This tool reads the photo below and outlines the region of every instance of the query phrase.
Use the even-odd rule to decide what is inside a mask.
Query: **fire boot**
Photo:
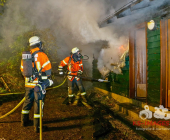
[[[40,132],[40,122],[39,123],[40,119],[39,116],[37,118],[34,118],[34,132],[39,133]],[[46,131],[49,128],[47,126],[42,126],[42,130],[43,132]],[[36,117],[34,116],[34,117]],[[34,114],[35,115],[35,114]],[[38,115],[38,114],[37,115]]]
[[[77,95],[75,99],[75,100],[72,105],[77,105],[80,97],[80,95]]]
[[[93,108],[88,104],[86,99],[85,96],[81,96],[82,100],[82,102],[89,110]]]
[[[29,114],[22,114],[21,117],[22,118],[21,121],[21,126],[25,127],[31,125],[32,121],[30,120],[29,119]]]
[[[21,126],[23,126],[24,127],[33,125],[33,122],[30,120],[29,120],[25,122],[23,121],[21,121]]]
[[[39,133],[40,131],[40,127],[34,127],[34,132]],[[48,131],[48,127],[46,126],[42,126],[42,132],[46,131],[47,129]]]
[[[70,106],[73,102],[75,97],[73,96],[74,97],[69,97],[68,99],[68,103]]]
[[[68,104],[71,104],[72,98],[73,97],[69,97],[68,100]]]
[[[62,104],[68,104],[68,96],[63,102]]]

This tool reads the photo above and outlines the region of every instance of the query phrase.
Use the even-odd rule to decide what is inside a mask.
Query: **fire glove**
[[[42,90],[42,94],[46,94],[46,90],[44,90],[46,89]]]
[[[82,76],[80,75],[84,73],[82,71],[78,71],[78,76]]]
[[[53,81],[49,79],[48,78],[49,82],[49,86],[52,86],[53,85]]]
[[[78,71],[79,74],[83,74],[83,72],[82,71]]]

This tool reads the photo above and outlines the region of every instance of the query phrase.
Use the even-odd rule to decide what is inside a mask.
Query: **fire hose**
[[[89,79],[89,81],[98,82],[109,82],[109,81],[101,79],[96,79],[89,77],[84,77],[78,76],[78,77],[88,81]],[[9,115],[15,111],[25,100],[25,97],[24,97],[15,108],[14,108],[10,111],[4,115],[0,117],[0,119],[1,119]],[[64,82],[59,85],[51,88],[47,88],[46,90],[57,88],[63,85],[65,82],[67,78],[68,77],[65,77],[64,81],[62,81]],[[22,94],[26,92],[19,92],[17,93],[10,93],[0,94],[0,96],[3,95],[9,95],[18,94]],[[64,76],[62,75],[58,75],[57,73],[57,76]],[[63,75],[66,76],[67,76],[68,75]]]
[[[12,113],[25,101],[25,97],[24,97],[15,108],[14,108],[10,111],[4,115],[0,117],[0,119],[4,118]],[[57,88],[63,85],[67,79],[66,77],[63,82],[64,83],[61,83],[60,85],[50,88],[45,89],[47,90]],[[22,94],[26,92],[21,92],[19,93],[12,93],[0,94],[1,95],[5,95],[18,94]]]
[[[87,81],[96,82],[106,82],[106,83],[110,82],[110,81],[102,79],[97,79],[90,77],[77,76],[75,77],[80,78]],[[66,74],[62,74],[62,75],[54,73],[55,76],[62,76],[60,77],[65,76],[63,77],[70,76],[74,76],[76,75]]]

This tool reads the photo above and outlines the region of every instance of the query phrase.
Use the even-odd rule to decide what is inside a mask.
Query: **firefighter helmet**
[[[29,41],[30,46],[32,46],[36,44],[41,42],[39,37],[38,36],[34,36],[30,38]]]
[[[78,52],[80,50],[76,47],[72,49],[72,52],[73,54]]]

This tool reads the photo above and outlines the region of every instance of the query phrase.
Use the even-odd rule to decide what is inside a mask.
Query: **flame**
[[[119,47],[119,50],[122,55],[126,50],[127,49],[123,46],[125,45],[123,45]]]

